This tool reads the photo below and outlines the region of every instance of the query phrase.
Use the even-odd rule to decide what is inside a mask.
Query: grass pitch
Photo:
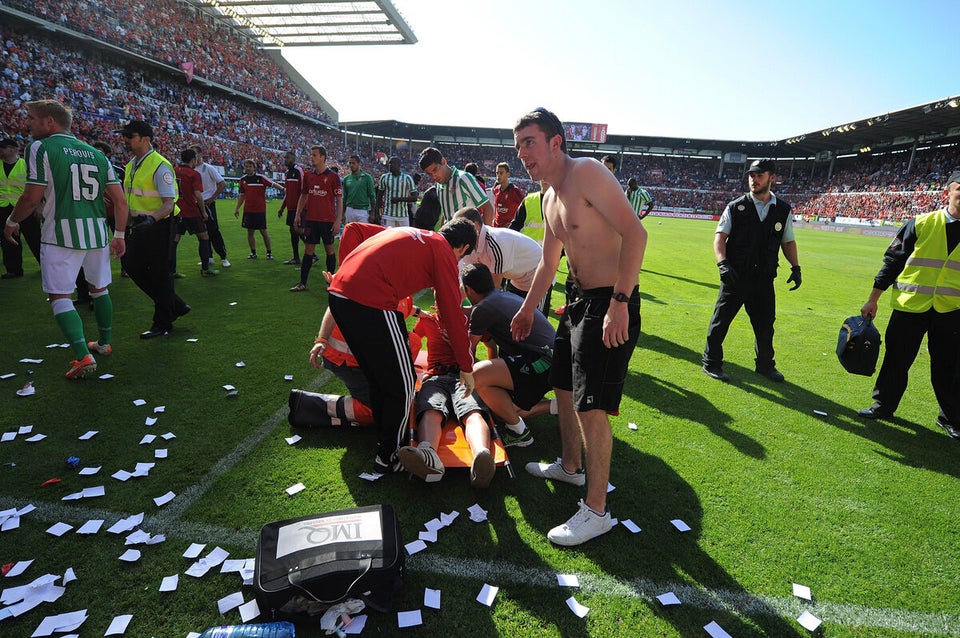
[[[220,215],[233,266],[214,278],[200,278],[194,237],[181,240],[177,291],[193,308],[170,337],[143,342],[137,334],[149,327],[152,306],[130,280],[117,277],[111,289],[115,308],[114,355],[97,359],[111,380],[64,381],[70,350],[44,348],[63,341],[44,299],[36,262],[26,260],[26,278],[0,283],[5,332],[0,345],[0,374],[17,373],[0,383],[0,432],[14,432],[27,424],[47,438],[30,444],[22,434],[0,445],[0,510],[34,504],[17,529],[0,533],[0,563],[35,560],[22,576],[0,580],[0,587],[13,587],[73,567],[78,577],[59,600],[0,622],[0,636],[30,636],[45,615],[88,609],[81,635],[102,635],[115,615],[133,614],[126,636],[181,637],[216,625],[240,623],[237,610],[219,614],[216,601],[239,590],[248,601],[254,594],[234,573],[189,577],[183,552],[194,542],[226,548],[232,559],[254,557],[258,528],[269,521],[379,502],[396,505],[406,541],[414,540],[425,521],[455,509],[462,514],[428,549],[411,557],[398,610],[424,609],[422,627],[399,630],[395,614],[371,614],[363,635],[702,636],[712,620],[736,637],[808,635],[795,619],[806,609],[821,619],[826,636],[960,636],[960,568],[955,551],[960,447],[935,427],[936,410],[924,347],[896,418],[888,422],[861,421],[854,412],[869,405],[872,379],[846,375],[833,354],[840,322],[865,302],[887,240],[798,229],[797,236],[805,283],[793,293],[778,279],[777,363],[788,382],[774,385],[753,372],[752,334],[744,312],[736,319],[725,344],[730,385],[705,377],[699,362],[719,282],[712,251],[712,222],[649,218],[650,239],[641,279],[643,326],[619,416],[611,420],[615,438],[609,505],[615,518],[633,520],[643,531],[633,535],[623,527],[574,550],[551,546],[544,533],[573,513],[583,490],[533,479],[521,469],[526,462],[557,457],[560,441],[553,417],[534,420],[535,445],[510,452],[517,479],[500,470],[490,489],[475,493],[464,470],[450,470],[439,485],[393,476],[371,485],[357,477],[373,460],[373,433],[355,430],[297,431],[304,439],[290,447],[285,403],[291,386],[341,393],[339,382],[310,368],[306,360],[327,297],[318,267],[305,294],[289,293],[299,271],[280,263],[291,255],[285,226],[274,216],[270,221],[275,261],[267,261],[258,235],[258,261],[248,260],[245,233],[231,217],[232,202],[221,202]],[[120,562],[125,536],[105,532],[116,520],[142,512],[147,516],[140,528],[167,540],[141,549],[139,562]],[[120,483],[112,473],[155,461],[149,476]],[[66,495],[102,484],[105,497],[63,502]],[[501,588],[491,608],[474,600],[485,582]],[[422,607],[425,587],[442,590],[441,611]],[[465,509],[476,502],[489,512],[487,524],[471,523]],[[84,477],[64,464],[71,454],[100,473]],[[106,520],[99,534],[78,536],[75,529],[90,519]],[[559,588],[556,573],[578,574],[580,588]],[[811,587],[813,602],[792,597],[792,582]],[[570,595],[591,611],[579,619],[564,604]],[[89,340],[97,337],[92,311],[80,307]],[[180,574],[176,592],[158,592],[162,577]],[[664,608],[654,597],[674,591],[683,604]],[[61,520],[75,527],[59,538],[44,531]],[[14,395],[28,379],[37,387],[34,397]],[[170,490],[177,498],[160,508],[152,501]],[[284,490],[300,481],[307,489],[291,497]],[[302,625],[297,635],[320,636],[320,630]],[[671,522],[683,519],[692,529],[680,534]],[[226,399],[225,383],[239,389],[236,399]],[[77,437],[92,429],[99,433],[84,442]],[[23,358],[43,358],[43,364],[18,363]],[[154,459],[158,448],[168,449],[168,458]],[[140,444],[145,434],[159,435],[152,443]],[[890,314],[882,304],[881,331]]]

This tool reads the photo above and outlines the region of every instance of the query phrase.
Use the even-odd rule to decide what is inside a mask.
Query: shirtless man
[[[536,306],[551,284],[564,248],[569,264],[567,308],[558,327],[551,378],[558,400],[562,455],[555,463],[529,463],[526,470],[536,476],[588,487],[586,499],[579,502],[579,510],[565,523],[550,530],[547,537],[557,545],[577,545],[611,530],[611,518],[605,502],[612,452],[612,434],[607,413],[617,414],[626,372],[640,329],[638,278],[648,236],[615,178],[600,162],[590,159],[567,156],[563,125],[552,112],[539,108],[523,116],[514,127],[516,152],[533,180],[544,180],[552,186],[543,194],[542,207],[546,227],[542,257],[526,299],[510,325],[514,338],[519,341],[529,334]],[[581,453],[586,452],[586,477],[581,466]]]

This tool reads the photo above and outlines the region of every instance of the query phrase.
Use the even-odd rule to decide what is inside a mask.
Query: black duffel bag
[[[838,337],[837,354],[839,361],[846,371],[852,374],[870,376],[874,374],[879,355],[881,340],[880,334],[870,318],[865,318],[859,315],[855,315],[847,318],[841,326]]]

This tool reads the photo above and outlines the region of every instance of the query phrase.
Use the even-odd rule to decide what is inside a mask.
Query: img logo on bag
[[[375,541],[382,540],[381,520],[379,512],[363,512],[329,516],[296,522],[279,528],[278,532],[276,557],[280,558],[293,553],[335,543]]]

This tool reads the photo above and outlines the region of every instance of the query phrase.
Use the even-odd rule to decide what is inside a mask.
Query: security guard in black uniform
[[[741,307],[745,307],[755,334],[756,372],[775,382],[784,382],[784,377],[775,366],[773,340],[776,308],[774,284],[778,266],[778,255],[781,250],[791,266],[791,275],[786,282],[795,284],[789,290],[796,290],[802,282],[793,230],[790,204],[776,197],[771,191],[776,172],[775,162],[771,158],[753,161],[747,172],[751,192],[729,203],[720,219],[715,236],[714,247],[721,283],[715,308],[708,330],[706,346],[703,356],[703,372],[715,379],[729,382],[729,377],[723,370],[723,343],[731,323]]]

